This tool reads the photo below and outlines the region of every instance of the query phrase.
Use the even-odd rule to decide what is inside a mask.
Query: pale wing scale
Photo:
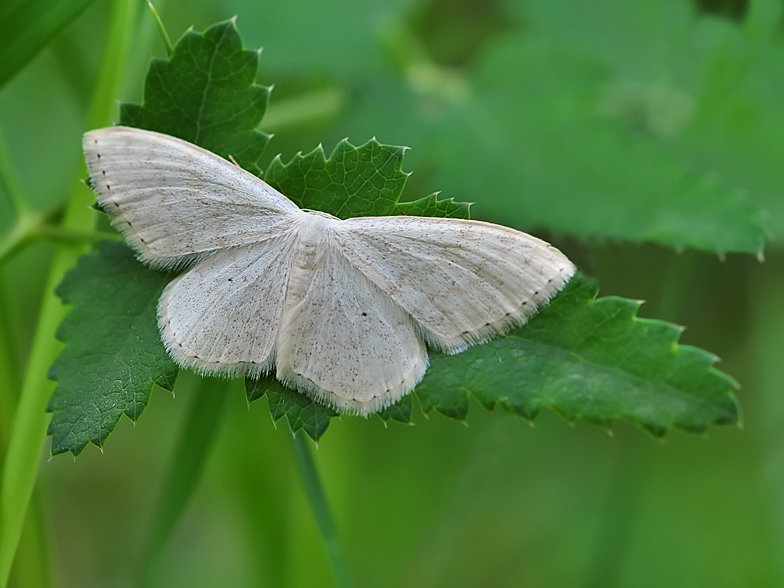
[[[305,288],[301,300],[283,314],[277,357],[277,379],[340,411],[364,415],[370,414],[394,403],[413,388],[423,376],[428,364],[427,351],[408,315],[375,285],[348,263],[329,235],[324,235],[319,250],[319,260],[309,281],[298,285],[291,283],[290,288]]]
[[[523,323],[564,286],[575,271],[573,264],[558,250],[541,240],[512,229],[483,222],[453,219],[398,216],[354,218],[345,221],[337,228],[341,251],[354,266],[406,311],[417,323],[427,343],[452,354],[502,333]]]
[[[265,239],[272,228],[304,213],[287,198],[251,174],[211,152],[182,140],[155,132],[118,126],[88,131],[83,138],[83,148],[92,186],[101,207],[111,215],[113,223],[124,235],[143,261],[160,268],[169,268],[183,264],[217,250],[250,244]]]
[[[201,373],[237,376],[246,374],[256,377],[274,370],[275,349],[286,292],[293,244],[296,240],[296,230],[291,230],[251,246],[220,251],[206,259],[171,282],[163,292],[158,306],[159,325],[165,346],[178,364]]]

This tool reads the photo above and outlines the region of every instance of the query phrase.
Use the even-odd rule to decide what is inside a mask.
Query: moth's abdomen
[[[300,220],[302,224],[297,232],[297,239],[292,256],[289,280],[284,309],[284,316],[301,302],[306,295],[312,283],[313,276],[319,264],[328,252],[332,244],[332,227],[338,220],[324,216],[309,213]]]

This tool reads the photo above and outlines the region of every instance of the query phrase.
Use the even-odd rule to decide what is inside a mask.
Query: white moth
[[[125,127],[112,127],[87,132],[82,141],[91,182],[99,203],[145,263],[159,269],[193,266],[166,286],[157,307],[162,340],[177,364],[201,373],[256,377],[273,372],[282,383],[342,412],[368,415],[398,401],[422,379],[428,364],[427,347],[453,354],[519,326],[566,284],[576,268],[555,248],[532,236],[501,226],[477,221],[401,216],[340,219],[318,211],[303,210],[255,176],[209,151],[171,136]]]

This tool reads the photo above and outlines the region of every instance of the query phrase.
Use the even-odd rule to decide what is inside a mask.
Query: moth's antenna
[[[236,161],[232,155],[229,155],[229,158],[230,160],[235,166],[240,167],[241,167]]]

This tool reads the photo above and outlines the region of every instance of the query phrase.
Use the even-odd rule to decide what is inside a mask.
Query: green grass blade
[[[319,530],[330,567],[332,571],[335,584],[338,588],[348,588],[352,585],[345,562],[340,543],[337,536],[331,512],[321,480],[316,467],[308,440],[303,434],[297,435],[291,433],[291,440],[304,487]]]
[[[95,0],[28,0],[0,13],[0,75],[0,86],[2,86],[30,60],[58,33],[91,4]]]

